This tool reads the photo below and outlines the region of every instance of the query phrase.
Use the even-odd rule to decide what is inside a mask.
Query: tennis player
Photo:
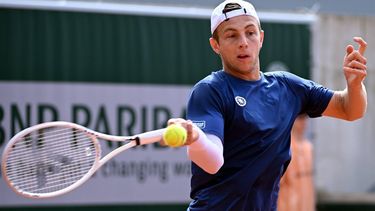
[[[304,79],[287,72],[261,72],[259,62],[259,53],[262,47],[264,36],[256,11],[250,3],[240,0],[228,0],[223,2],[213,10],[211,18],[211,28],[212,36],[209,41],[213,51],[219,55],[222,61],[223,69],[213,73],[200,81],[194,86],[187,107],[187,120],[181,119],[170,119],[168,124],[180,124],[186,127],[188,134],[187,149],[189,157],[192,161],[191,200],[188,210],[192,211],[203,210],[247,210],[276,210],[279,185],[279,181],[290,161],[290,132],[295,119],[300,114],[306,114],[311,117],[328,116],[351,121],[361,118],[365,113],[367,105],[367,95],[363,81],[366,76],[366,59],[363,55],[367,44],[362,38],[355,37],[354,41],[360,45],[358,50],[351,45],[347,46],[343,64],[343,74],[347,82],[347,87],[341,91],[334,91],[324,87],[312,81]]]

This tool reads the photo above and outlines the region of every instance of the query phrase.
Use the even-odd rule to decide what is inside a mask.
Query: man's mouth
[[[249,55],[245,54],[241,54],[237,56],[237,58],[242,59],[250,58],[249,57]]]

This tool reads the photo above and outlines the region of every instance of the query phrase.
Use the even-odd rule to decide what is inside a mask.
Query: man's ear
[[[262,48],[263,43],[264,39],[264,32],[262,29],[260,32],[260,40],[261,46],[260,44],[261,48]]]
[[[220,55],[219,44],[216,39],[215,40],[212,36],[209,40],[211,47],[216,54]]]

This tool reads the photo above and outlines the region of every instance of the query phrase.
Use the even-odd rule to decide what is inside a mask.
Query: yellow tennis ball
[[[164,132],[163,135],[164,142],[169,146],[172,147],[177,147],[182,146],[185,144],[187,136],[187,132],[186,129],[179,125],[174,124],[169,126],[168,126]]]

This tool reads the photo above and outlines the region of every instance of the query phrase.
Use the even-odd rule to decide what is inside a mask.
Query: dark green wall
[[[35,10],[19,10],[1,8],[0,13],[0,67],[1,73],[0,80],[66,81],[133,83],[174,84],[193,84],[211,72],[220,68],[221,64],[219,57],[214,54],[209,45],[210,30],[208,19],[195,19],[121,15]],[[264,69],[271,61],[280,60],[287,64],[292,71],[304,77],[309,77],[310,61],[310,37],[309,26],[304,24],[286,24],[264,23],[261,25],[265,31],[265,40],[261,55],[261,68]]]
[[[287,65],[290,69],[290,71],[302,77],[306,78],[310,78],[310,70],[312,62],[310,46],[311,44],[311,40],[310,25],[304,24],[299,24],[263,23],[262,27],[265,33],[264,43],[261,52],[260,56],[261,62],[261,68],[264,69],[273,61],[281,61]]]

